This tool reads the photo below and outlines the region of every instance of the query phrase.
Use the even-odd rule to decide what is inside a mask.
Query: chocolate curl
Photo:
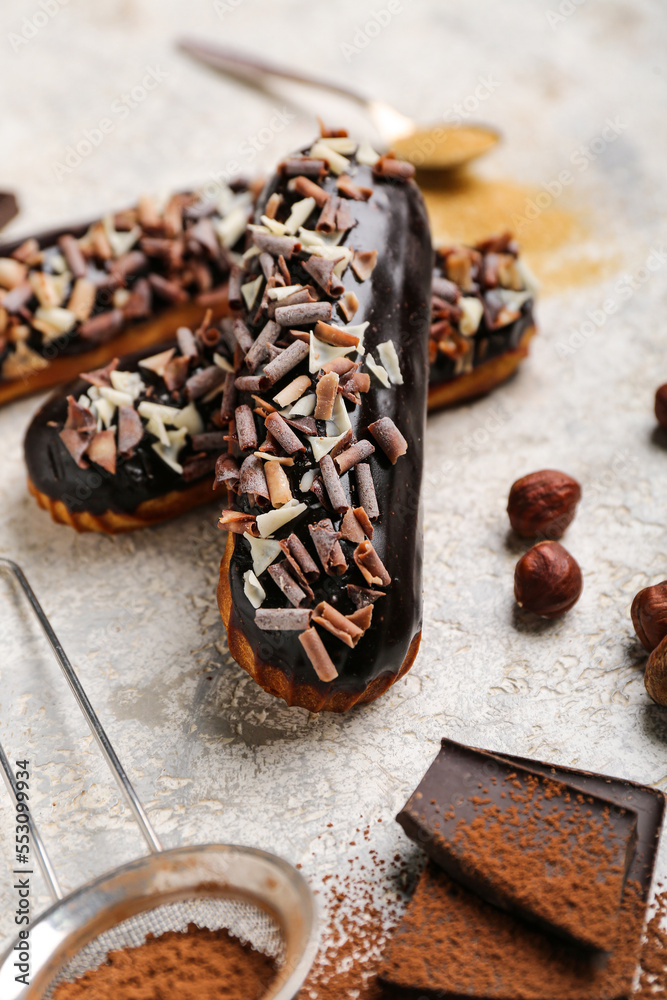
[[[265,419],[265,425],[267,430],[284,450],[289,455],[299,452],[305,452],[305,447],[284,420],[278,413],[272,413]]]
[[[315,562],[303,543],[294,532],[285,539],[279,542],[284,551],[289,562],[293,565],[298,565],[306,581],[310,583],[319,578],[320,572]]]
[[[256,394],[252,394],[251,398],[252,398],[256,405],[253,411],[264,418],[271,413],[277,411],[277,407],[274,406],[266,400]]]
[[[89,319],[93,310],[97,294],[97,290],[94,284],[85,277],[77,278],[74,283],[71,294],[67,303],[67,307],[76,317],[79,322],[84,322]],[[126,308],[123,309],[124,315],[127,316]]]
[[[391,578],[370,541],[366,540],[358,545],[353,554],[353,558],[365,579],[368,584],[387,586],[391,583]]]
[[[148,275],[148,280],[151,287],[156,294],[168,302],[174,304],[181,304],[188,300],[188,294],[177,282],[166,279],[160,275],[152,273]]]
[[[229,422],[233,417],[235,412],[236,398],[235,376],[233,372],[229,372],[225,374],[225,380],[223,390],[220,417],[222,422]]]
[[[260,253],[258,258],[262,271],[267,282],[273,276],[276,269],[276,265],[274,260],[271,255],[265,252]]]
[[[192,446],[195,451],[222,451],[226,446],[226,435],[221,431],[210,431],[192,435]]]
[[[354,508],[354,514],[364,533],[369,539],[373,539],[374,530],[373,526],[363,506]]]
[[[309,178],[323,178],[328,172],[328,165],[324,160],[307,157],[291,157],[278,165],[278,173],[287,177],[292,177],[302,175]]]
[[[336,265],[335,261],[313,255],[302,264],[303,268],[327,294],[333,297],[337,297],[341,296],[344,290],[344,285],[334,273],[334,269]]]
[[[329,320],[332,315],[332,304],[328,302],[309,302],[277,307],[275,311],[275,320],[282,326],[299,326],[322,320]]]
[[[236,310],[241,309],[243,305],[241,289],[241,268],[237,265],[233,265],[231,269],[228,284],[228,300],[230,308]]]
[[[367,604],[345,617],[351,622],[352,622],[364,632],[370,627],[372,618],[373,610],[372,604]]]
[[[269,304],[268,310],[270,316],[275,316],[275,312],[277,308],[291,305],[297,305],[303,303],[309,303],[317,301],[317,295],[312,285],[307,285],[294,291],[279,302],[273,300]]]
[[[180,390],[187,380],[190,363],[189,357],[176,356],[167,365],[163,376],[166,387],[171,392],[176,390]]]
[[[329,234],[336,230],[336,215],[341,199],[335,195],[331,195],[327,202],[323,206],[321,213],[315,228],[317,232],[321,232]]]
[[[64,425],[64,430],[87,431],[95,432],[97,426],[97,421],[92,411],[86,407],[80,406],[73,396],[67,396],[68,410],[66,421]]]
[[[458,301],[461,295],[459,288],[454,282],[449,280],[438,274],[433,275],[431,288],[433,293],[442,299],[450,303],[455,305]]]
[[[336,668],[330,658],[319,635],[313,626],[298,635],[299,640],[319,679],[325,683],[333,681],[338,675]]]
[[[121,406],[118,410],[118,454],[122,457],[131,457],[134,449],[141,441],[144,435],[145,429],[140,417],[136,410],[131,406]]]
[[[183,468],[182,477],[185,482],[192,482],[210,473],[215,467],[216,463],[216,459],[213,454],[203,454],[188,457],[185,462]]]
[[[371,470],[367,463],[358,463],[355,468],[355,474],[357,489],[359,500],[366,513],[371,521],[379,519],[379,507],[377,501]]]
[[[326,374],[334,371],[340,378],[350,371],[352,369],[356,369],[358,366],[347,357],[341,357],[333,359],[322,366],[321,371]]]
[[[280,325],[270,320],[269,320],[246,354],[244,360],[249,372],[254,373],[256,369],[268,354],[267,345],[272,344],[276,341],[281,331]]]
[[[364,251],[359,251],[355,250],[353,256],[350,266],[361,282],[364,282],[370,277],[377,263],[378,255],[378,250]]]
[[[185,393],[188,400],[193,401],[207,394],[220,386],[225,382],[227,373],[216,365],[214,365],[197,372],[188,379],[185,384]]]
[[[314,418],[309,416],[297,416],[295,417],[284,417],[285,422],[291,427],[309,436],[317,436],[317,427]]]
[[[374,453],[375,449],[371,442],[365,439],[362,439],[340,454],[336,456],[335,462],[339,475],[342,475]]]
[[[344,329],[322,322],[318,322],[315,327],[315,336],[320,340],[333,346],[353,347],[357,347],[359,343],[359,337],[350,333]]]
[[[360,523],[357,519],[352,508],[348,508],[343,518],[340,528],[341,537],[351,542],[356,545],[363,541],[366,537]]]
[[[415,171],[414,165],[388,156],[381,156],[373,167],[373,174],[377,177],[382,177],[395,180],[406,181],[414,177]]]
[[[223,510],[218,522],[218,526],[221,530],[239,534],[248,533],[257,538],[259,534],[256,528],[256,520],[255,515],[245,513],[231,510]]]
[[[288,268],[284,258],[281,254],[278,258],[278,267],[283,278],[287,287],[292,284],[291,276]]]
[[[333,447],[329,453],[332,459],[334,459],[340,454],[348,449],[356,441],[352,429],[350,427]]]
[[[152,303],[153,295],[151,287],[146,278],[140,278],[136,282],[130,292],[130,296],[123,308],[123,314],[126,320],[136,320],[150,317],[152,314]]]
[[[299,340],[295,340],[279,355],[266,365],[264,371],[264,376],[271,385],[279,381],[309,354],[309,346]]]
[[[274,508],[278,508],[289,502],[292,498],[289,480],[281,463],[274,461],[268,461],[265,465],[265,475],[269,491],[271,502]]]
[[[395,464],[398,458],[407,452],[408,448],[407,442],[390,417],[385,416],[370,424],[368,428],[392,464]]]
[[[76,463],[78,467],[83,469],[88,468],[88,463],[82,458],[87,449],[92,435],[92,431],[83,431],[65,428],[59,432],[59,436],[63,444]]]
[[[238,488],[240,477],[238,465],[235,458],[228,454],[220,454],[217,459],[215,469],[215,477],[213,485],[213,490],[217,489],[221,485],[226,485],[228,489],[236,492]]]
[[[243,355],[247,355],[253,345],[253,338],[246,324],[240,319],[235,319],[233,326],[233,331],[234,337]]]
[[[252,239],[255,245],[263,252],[269,253],[271,256],[276,258],[282,255],[286,260],[290,260],[294,253],[298,253],[301,248],[301,243],[297,238],[286,236],[279,236],[268,233],[252,231]]]
[[[131,250],[115,260],[109,268],[109,274],[112,279],[120,284],[124,284],[127,278],[141,270],[148,265],[148,258],[141,250]]]
[[[343,615],[327,602],[323,601],[313,611],[313,621],[320,625],[352,649],[363,635],[363,630],[347,617]]]
[[[343,232],[348,231],[357,225],[357,220],[352,211],[350,204],[339,198],[336,214],[336,227],[338,231]]]
[[[111,475],[115,475],[116,471],[116,451],[115,430],[111,429],[101,431],[94,433],[86,452],[91,461],[108,471]]]
[[[373,189],[363,186],[359,186],[354,183],[348,174],[341,174],[337,181],[337,188],[340,194],[357,201],[368,201],[372,195]]]
[[[330,196],[323,188],[316,184],[308,177],[302,175],[295,178],[289,182],[288,187],[304,198],[312,197],[318,207],[322,207],[328,200]]]
[[[276,218],[278,212],[284,200],[282,194],[274,191],[270,196],[264,208],[264,215],[269,218],[273,219]]]
[[[74,277],[78,279],[86,277],[87,272],[87,265],[78,243],[74,236],[70,234],[65,234],[59,237],[58,242],[59,247]]]
[[[309,375],[302,375],[295,378],[282,390],[274,397],[274,401],[281,407],[285,407],[299,399],[311,386],[311,381]]]
[[[298,608],[302,603],[306,601],[306,595],[293,578],[286,567],[285,562],[271,564],[268,568],[269,574],[284,595],[293,606]]]
[[[119,309],[113,309],[99,314],[82,323],[78,330],[78,334],[83,340],[98,344],[104,343],[111,339],[124,328],[124,313]],[[7,300],[13,292],[3,299],[3,306],[8,309]]]
[[[309,627],[311,614],[310,610],[305,608],[265,609],[260,607],[255,613],[255,624],[260,629],[274,631],[303,631]]]
[[[338,305],[344,316],[347,322],[350,322],[354,317],[359,308],[359,299],[353,291],[348,291],[343,294],[338,303]]]
[[[269,494],[264,471],[264,461],[252,455],[245,458],[241,466],[239,477],[239,493],[248,495],[251,506],[258,506],[258,497],[269,501]]]
[[[234,382],[236,389],[252,393],[256,393],[264,391],[272,384],[268,378],[263,374],[262,375],[237,377]]]
[[[243,404],[235,408],[235,424],[239,448],[243,451],[253,451],[257,449],[258,445],[258,441],[254,417],[251,409],[247,404]]]
[[[350,373],[350,377],[341,382],[339,390],[344,398],[348,399],[358,405],[360,402],[360,393],[368,392],[370,388],[370,376],[364,372]]]
[[[110,373],[118,368],[119,358],[115,358],[104,367],[90,372],[81,373],[80,377],[91,384],[100,387],[111,387]]]
[[[187,233],[187,236],[195,240],[207,251],[211,258],[218,259],[220,252],[220,246],[214,226],[210,218],[204,217],[197,222],[195,226],[190,228]]]
[[[339,382],[339,376],[332,372],[324,375],[319,381],[316,389],[317,401],[314,413],[314,419],[331,420],[333,413],[333,409],[337,394]]]
[[[309,525],[309,531],[319,557],[326,574],[330,576],[341,576],[348,568],[341,548],[338,541],[340,534],[333,529],[333,524],[328,517],[314,524]]]
[[[332,507],[338,514],[348,510],[349,504],[337,473],[331,456],[327,454],[322,457],[319,462],[322,479]]]

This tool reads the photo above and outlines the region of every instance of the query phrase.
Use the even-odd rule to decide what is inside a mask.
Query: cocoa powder
[[[168,932],[156,937],[149,933],[143,945],[111,952],[106,963],[86,973],[71,983],[63,983],[55,991],[54,1000],[183,1000],[261,1000],[277,971],[273,961],[223,930],[212,931],[190,924],[185,932]]]

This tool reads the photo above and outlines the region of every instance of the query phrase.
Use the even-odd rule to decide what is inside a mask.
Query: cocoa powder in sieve
[[[186,932],[167,932],[157,937],[149,934],[141,946],[111,952],[106,963],[70,983],[63,983],[55,991],[54,1000],[183,1000],[261,1000],[277,971],[274,962],[224,930],[212,931],[190,924]]]

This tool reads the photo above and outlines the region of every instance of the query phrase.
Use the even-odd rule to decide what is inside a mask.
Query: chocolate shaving
[[[220,251],[220,246],[214,226],[210,218],[204,217],[197,222],[196,225],[188,230],[188,236],[196,240],[208,253],[213,259],[217,259]]]
[[[371,275],[377,263],[378,255],[378,250],[364,251],[359,251],[355,250],[353,256],[350,266],[361,282],[366,281]]]
[[[59,435],[65,447],[78,466],[83,469],[88,468],[88,463],[82,458],[88,447],[92,433],[89,431],[82,431],[66,428],[60,431]]]
[[[284,199],[282,195],[278,192],[273,192],[270,196],[264,208],[264,215],[269,218],[275,219]]]
[[[270,379],[265,374],[254,376],[243,376],[235,378],[234,384],[237,390],[253,393],[261,392],[270,387],[271,383]]]
[[[322,600],[313,611],[313,621],[320,625],[352,649],[363,635],[363,630],[347,617],[343,615],[327,602]]]
[[[354,508],[354,514],[364,533],[369,539],[372,539],[374,532],[373,526],[363,506]]]
[[[350,204],[339,198],[336,213],[336,227],[338,231],[345,232],[351,229],[357,225],[357,221],[352,211]]]
[[[318,382],[316,390],[317,401],[313,417],[317,420],[329,420],[332,418],[334,405],[337,395],[339,382],[338,374],[331,372],[322,376]]]
[[[233,331],[234,337],[241,351],[244,356],[248,354],[252,347],[254,342],[250,331],[242,319],[235,319],[233,326]]]
[[[356,545],[363,541],[366,537],[359,521],[355,516],[353,509],[350,506],[345,513],[340,528],[340,533],[342,538],[355,544]]]
[[[317,436],[317,427],[314,418],[309,416],[296,416],[294,417],[284,417],[285,422],[291,427],[310,436]]]
[[[270,609],[259,608],[255,613],[255,624],[260,629],[274,631],[303,631],[309,627],[311,614],[310,610],[298,608]]]
[[[371,470],[368,464],[364,463],[358,463],[355,468],[355,474],[358,497],[361,505],[371,521],[379,519],[379,509]]]
[[[294,253],[298,253],[301,248],[301,244],[299,240],[293,237],[285,236],[279,236],[268,233],[253,231],[252,238],[255,245],[262,251],[267,253],[276,258],[282,255],[286,260],[290,260]]]
[[[330,196],[323,188],[304,175],[300,175],[289,182],[288,187],[304,197],[311,197],[315,200],[317,207],[322,207],[328,200]]]
[[[227,373],[215,364],[209,367],[202,369],[191,376],[185,383],[185,393],[188,400],[193,401],[207,394],[220,386],[225,382]]]
[[[152,273],[148,275],[148,280],[152,289],[156,294],[170,303],[175,304],[180,304],[188,300],[188,295],[184,288],[176,282],[166,279],[160,275]]]
[[[274,259],[266,252],[259,253],[259,262],[264,276],[267,281],[273,276],[276,269],[276,265]]]
[[[58,245],[67,263],[70,270],[75,278],[84,278],[87,273],[87,265],[77,240],[70,234],[64,234],[58,238]]]
[[[251,454],[244,459],[240,469],[239,480],[239,493],[248,495],[251,506],[258,505],[258,497],[269,501],[269,493],[264,470],[264,461]]]
[[[348,372],[354,368],[359,367],[347,357],[340,357],[331,360],[322,366],[320,370],[324,373],[335,372],[340,378]]]
[[[225,377],[220,414],[220,418],[222,422],[228,422],[233,418],[235,410],[237,393],[235,383],[235,374],[232,372],[226,372]]]
[[[321,320],[329,320],[332,315],[332,304],[328,302],[311,302],[277,307],[275,311],[275,320],[282,326],[298,326]]]
[[[359,463],[365,461],[370,455],[374,453],[375,449],[371,442],[365,439],[362,439],[335,457],[336,468],[341,476]]]
[[[330,658],[319,635],[314,627],[310,627],[298,636],[315,672],[320,680],[326,683],[334,680],[338,675],[336,668]]]
[[[346,320],[348,323],[352,320],[359,308],[359,300],[355,293],[351,291],[348,291],[343,294],[338,303],[338,305]]]
[[[220,454],[217,459],[215,469],[215,477],[213,485],[213,490],[221,485],[225,485],[231,490],[236,491],[239,485],[240,476],[238,465],[235,458],[228,454]]]
[[[333,346],[357,347],[359,343],[359,337],[350,333],[344,329],[321,321],[316,323],[314,332],[316,337],[323,342]]]
[[[371,188],[356,185],[348,174],[341,174],[337,181],[337,188],[340,194],[357,201],[368,201],[372,195],[373,192]]]
[[[101,431],[97,431],[93,436],[87,448],[86,454],[92,462],[103,468],[113,476],[116,472],[116,449],[115,432],[112,428]]]
[[[339,297],[344,292],[344,285],[334,273],[334,269],[336,265],[336,261],[313,255],[302,264],[303,268],[317,283],[327,294],[333,297]]]
[[[358,545],[353,554],[353,558],[367,583],[376,585],[387,586],[391,583],[391,578],[370,541],[366,540]]]
[[[338,513],[342,513],[348,510],[349,504],[337,473],[331,456],[327,454],[320,459],[319,465],[323,482],[332,507]]]
[[[114,281],[124,285],[126,278],[144,268],[148,264],[148,260],[145,254],[138,250],[131,250],[115,260],[109,269],[109,274]]]
[[[403,181],[406,181],[414,177],[415,171],[414,165],[388,156],[381,156],[372,169],[374,176]]]
[[[367,604],[345,617],[351,622],[352,622],[364,632],[370,627],[373,613],[373,608],[372,604]]]
[[[97,290],[94,284],[86,278],[78,278],[74,283],[67,305],[68,310],[73,313],[79,322],[84,322],[90,318],[94,307],[97,294]],[[122,312],[127,316],[125,307]]]
[[[200,454],[202,455],[191,456],[186,459],[183,468],[182,477],[185,482],[191,482],[201,478],[213,471],[216,465],[216,459],[214,455],[208,454]]]
[[[171,348],[154,355],[144,358],[139,361],[139,365],[142,369],[146,369],[153,372],[162,378],[168,365],[175,353],[175,348]]]
[[[309,525],[309,531],[319,557],[326,574],[330,576],[339,576],[347,571],[347,564],[338,540],[341,534],[334,530],[332,522],[328,517],[314,524]]]
[[[192,435],[192,446],[195,451],[219,451],[225,448],[225,434],[220,431],[209,431]]]
[[[341,380],[339,390],[344,397],[356,403],[360,403],[359,393],[365,393],[369,391],[370,387],[370,377],[368,373],[362,372],[353,372],[346,378]]]
[[[67,430],[86,431],[95,431],[97,426],[97,421],[92,411],[86,407],[80,406],[73,396],[67,396],[68,409],[66,421],[63,428]]]
[[[460,291],[457,285],[451,281],[438,274],[434,274],[431,287],[434,294],[447,301],[453,304],[457,302],[460,297]]]
[[[95,316],[82,323],[78,330],[79,336],[84,340],[99,344],[107,342],[123,329],[124,323],[124,316],[122,310],[114,309]],[[2,304],[6,306],[6,298]]]
[[[305,452],[305,447],[286,422],[278,413],[272,413],[265,419],[265,425],[267,430],[284,450],[288,454],[293,454],[296,452]]]
[[[340,454],[348,449],[356,440],[353,432],[351,426],[333,447],[329,453],[332,459],[334,459]]]
[[[278,173],[287,177],[292,177],[302,175],[309,178],[323,178],[328,172],[328,166],[325,160],[306,157],[291,157],[279,164],[278,169]]]
[[[247,404],[243,404],[235,408],[235,423],[236,431],[239,447],[242,451],[249,451],[257,449],[258,445],[258,441],[254,417],[251,409]]]
[[[244,360],[249,372],[254,373],[256,369],[266,357],[268,353],[267,346],[274,343],[277,339],[281,331],[280,325],[270,320],[269,320],[246,354]]]
[[[298,608],[306,599],[305,593],[290,574],[285,561],[271,564],[268,568],[269,574],[284,595],[293,606]]]
[[[180,356],[176,356],[168,363],[163,376],[166,387],[170,392],[181,389],[187,379],[189,369],[190,361],[189,357]]]
[[[290,286],[292,282],[290,273],[284,258],[281,254],[278,259],[278,267],[283,278],[286,286]]]
[[[385,416],[370,424],[368,428],[393,465],[395,464],[398,458],[407,452],[408,448],[407,442],[390,417]]]
[[[228,284],[228,300],[230,308],[236,310],[242,308],[243,304],[241,289],[241,270],[238,265],[233,265],[231,269]]]
[[[293,565],[297,563],[306,580],[310,583],[319,578],[320,572],[315,562],[303,543],[294,532],[279,543],[285,552],[288,559]]]
[[[279,508],[292,500],[292,495],[289,480],[281,463],[274,461],[268,461],[265,465],[265,475],[269,491],[271,502],[274,508]]]
[[[140,417],[136,410],[131,406],[121,406],[118,410],[118,452],[121,457],[131,457],[134,449],[143,439],[145,429]]]
[[[80,378],[98,387],[111,387],[110,373],[118,368],[119,358],[115,358],[104,367],[88,372],[84,372],[80,374]]]
[[[336,215],[341,199],[337,196],[331,195],[323,207],[315,228],[317,232],[321,232],[329,234],[336,230]]]
[[[264,371],[264,376],[271,385],[279,381],[308,355],[310,347],[299,340],[295,340],[278,356],[266,365]]]
[[[228,510],[222,510],[218,523],[220,530],[227,531],[237,534],[250,533],[254,538],[259,536],[256,526],[256,516],[238,511]]]

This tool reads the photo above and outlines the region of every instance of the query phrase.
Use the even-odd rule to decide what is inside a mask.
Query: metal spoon
[[[461,125],[443,121],[441,125],[421,126],[385,102],[367,97],[346,85],[328,81],[306,73],[278,65],[252,55],[248,55],[229,48],[184,37],[178,43],[180,49],[213,68],[256,85],[259,77],[271,76],[317,87],[347,97],[365,108],[382,140],[399,155],[423,171],[439,171],[459,167],[491,149],[500,139],[499,131],[485,124],[472,122]]]

